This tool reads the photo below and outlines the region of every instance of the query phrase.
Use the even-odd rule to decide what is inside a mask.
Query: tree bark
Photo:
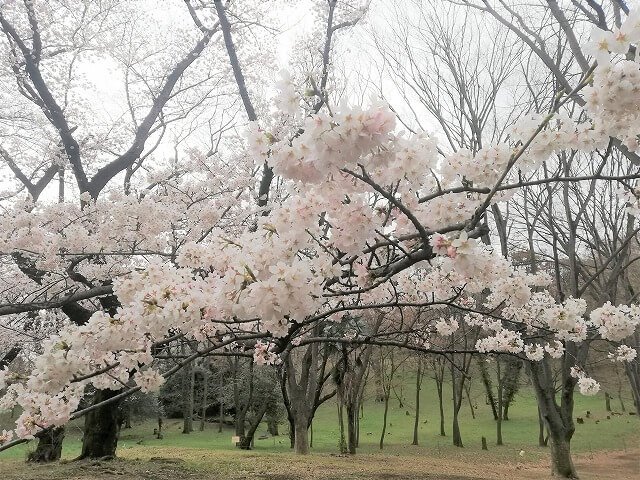
[[[487,398],[487,402],[491,407],[494,419],[494,420],[498,420],[497,403],[493,395],[492,382],[489,373],[486,366],[486,362],[482,359],[479,359],[478,364],[480,369],[482,381],[485,388]]]
[[[497,408],[496,431],[496,444],[499,446],[503,445],[502,431],[503,409],[503,387],[504,379],[501,375],[501,360],[497,359],[496,363],[498,384],[497,395]]]
[[[223,429],[224,419],[224,375],[220,371],[220,378],[219,393],[218,397],[219,401],[219,420],[218,433],[222,433]]]
[[[209,378],[208,373],[208,365],[205,364],[203,374],[203,389],[201,407],[201,416],[199,428],[200,431],[204,431],[206,418],[206,412],[208,401],[208,382]]]
[[[120,428],[119,413],[119,402],[116,401],[86,413],[85,420],[83,442],[81,453],[79,459],[90,458],[113,458],[115,456]],[[121,393],[121,391],[109,390],[97,390],[94,395],[93,405],[110,399]]]
[[[191,362],[185,366],[184,372],[183,387],[184,399],[183,412],[184,420],[182,434],[188,434],[193,432],[194,393],[194,383],[195,381],[193,363]]]
[[[625,363],[625,372],[626,372],[632,394],[637,416],[640,420],[640,364],[637,359],[633,361]],[[634,341],[640,341],[640,334],[636,334]],[[620,401],[622,405],[622,399],[620,395]]]
[[[127,405],[127,406],[123,413],[124,419],[124,428],[126,429],[130,429],[132,428],[131,419],[131,409],[130,405]]]
[[[460,403],[459,398],[462,393],[461,391],[458,391],[458,383],[456,379],[456,373],[454,365],[452,359],[451,372],[452,386],[453,410],[452,435],[453,445],[457,447],[463,447],[460,429],[459,428],[458,415],[460,407],[461,401]]]
[[[421,359],[418,357],[418,362],[416,378],[416,401],[415,414],[412,445],[419,445],[418,438],[419,421],[420,411],[420,394],[422,379],[421,363]]]
[[[572,461],[570,450],[570,438],[565,434],[555,435],[551,434],[549,438],[549,442],[551,451],[552,463],[552,474],[564,478],[577,479],[578,477]]]
[[[29,453],[27,462],[40,462],[42,463],[60,460],[62,451],[62,445],[65,434],[65,430],[64,425],[60,427],[57,427],[43,434],[39,438],[38,443],[35,451]]]
[[[340,435],[339,445],[341,454],[347,453],[347,449],[345,437],[344,420],[343,403],[339,397],[337,400],[338,416]]]
[[[464,388],[468,400],[471,416],[472,414],[472,419],[474,419],[475,421],[476,415],[475,417],[475,412],[472,401],[470,393],[470,387],[469,383],[466,383]]]
[[[547,446],[547,442],[548,440],[545,435],[545,427],[543,418],[539,408],[538,408],[539,430],[539,436],[538,440],[540,448],[541,447],[545,447]]]
[[[387,422],[388,412],[389,399],[390,395],[390,391],[385,393],[384,402],[384,403],[383,426],[379,443],[379,448],[382,450],[384,447],[384,440],[386,433]]]
[[[445,424],[443,404],[443,380],[436,377],[437,390],[439,402],[440,427],[440,436],[446,436],[445,429]]]
[[[295,431],[294,436],[294,450],[296,454],[309,454],[308,423],[306,420],[304,422],[302,421],[296,423],[294,427]]]
[[[514,399],[519,387],[520,375],[522,367],[522,363],[521,359],[507,358],[505,360],[506,365],[503,383],[503,400],[502,419],[508,421],[509,419],[508,414],[509,408]]]
[[[383,386],[382,369],[379,358],[375,356],[371,361],[371,367],[373,371],[374,376],[375,392],[375,402],[379,402],[381,403],[385,401],[385,394]]]
[[[573,391],[576,381],[568,373],[569,363],[574,364],[574,359],[570,362],[563,362],[563,381],[561,393],[562,400],[559,406],[555,398],[555,387],[549,359],[545,359],[538,362],[529,362],[532,384],[535,390],[540,411],[546,428],[549,433],[549,444],[551,452],[552,466],[552,474],[564,478],[578,478],[576,471],[571,458],[570,441],[575,430],[573,422]],[[567,343],[566,348],[572,359],[578,357],[577,350],[574,345]]]
[[[249,427],[246,432],[246,434],[241,439],[239,446],[240,449],[248,450],[253,447],[253,442],[255,433],[258,427],[261,422],[268,407],[268,403],[265,402],[256,415],[252,422],[250,422]]]
[[[346,405],[347,413],[347,434],[348,450],[351,455],[355,454],[357,446],[356,443],[356,418],[358,414],[358,406],[351,402]]]

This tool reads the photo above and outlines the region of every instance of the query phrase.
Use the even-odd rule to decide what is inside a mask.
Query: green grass
[[[445,425],[447,436],[440,437],[438,405],[434,382],[426,377],[421,394],[421,415],[419,429],[419,447],[411,446],[413,432],[415,392],[412,380],[408,375],[403,390],[404,407],[400,408],[398,399],[391,395],[389,409],[385,453],[396,455],[423,455],[437,457],[471,457],[480,453],[481,436],[488,438],[489,454],[494,461],[513,461],[521,449],[526,450],[526,460],[538,460],[548,455],[548,450],[537,447],[538,432],[537,409],[535,399],[529,389],[523,389],[510,409],[510,420],[503,422],[504,447],[495,446],[496,427],[479,382],[473,382],[471,393],[473,403],[477,405],[475,420],[471,416],[468,402],[465,398],[460,415],[460,424],[465,450],[457,449],[451,445],[451,422],[450,389],[445,385]],[[627,414],[613,415],[608,421],[603,393],[590,398],[575,394],[575,415],[585,418],[585,424],[578,425],[571,445],[575,453],[602,450],[622,450],[638,444],[638,418]],[[182,422],[178,420],[165,420],[162,441],[153,437],[154,421],[134,422],[133,429],[122,429],[117,455],[128,456],[128,450],[137,455],[146,449],[152,457],[154,451],[171,452],[171,447],[178,449],[202,449],[234,451],[236,446],[230,441],[234,431],[227,426],[220,434],[216,423],[207,423],[204,432],[197,431],[188,435],[182,434]],[[319,409],[313,424],[313,451],[320,453],[337,453],[339,432],[335,399],[331,399]],[[364,407],[364,414],[360,422],[360,454],[379,453],[378,443],[382,426],[383,405],[367,398]],[[266,426],[262,424],[256,436],[255,453],[266,454],[289,451],[287,428],[286,424],[280,426],[280,436],[261,440],[256,438],[266,434]],[[82,422],[74,422],[69,425],[63,453],[63,458],[72,458],[80,454]],[[0,460],[24,458],[27,452],[35,447],[35,442],[0,453]],[[9,425],[8,417],[0,418],[0,429]],[[591,418],[586,418],[586,410],[591,411]]]

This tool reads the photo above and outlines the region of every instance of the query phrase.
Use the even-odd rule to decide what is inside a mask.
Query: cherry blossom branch
[[[64,297],[54,300],[42,302],[25,303],[17,304],[0,304],[0,316],[10,315],[14,314],[55,308],[59,308],[65,305],[76,302],[93,298],[104,295],[109,295],[113,293],[113,285],[103,285],[93,288],[73,293]]]

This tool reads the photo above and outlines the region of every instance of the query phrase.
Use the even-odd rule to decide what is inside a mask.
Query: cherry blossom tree
[[[312,74],[299,81],[285,73],[278,85],[277,107],[258,116],[237,53],[228,10],[215,0],[216,27],[207,27],[199,9],[187,1],[187,10],[200,34],[195,49],[211,40],[218,27],[250,125],[246,147],[236,151],[234,168],[209,177],[208,163],[195,155],[198,172],[185,185],[167,180],[133,199],[125,195],[99,196],[104,186],[140,157],[142,145],[133,141],[134,158],[119,156],[88,177],[78,158],[78,143],[68,122],[57,127],[78,186],[80,205],[49,204],[31,208],[17,202],[11,214],[5,248],[10,254],[30,248],[31,264],[47,279],[57,272],[86,287],[74,292],[65,286],[52,300],[4,305],[9,314],[53,308],[107,295],[118,303],[103,305],[80,325],[71,323],[47,338],[28,378],[18,379],[7,368],[0,372],[3,408],[19,405],[23,410],[13,430],[1,436],[1,451],[84,415],[101,416],[102,408],[138,391],[156,390],[167,378],[199,358],[221,351],[251,352],[255,364],[279,365],[283,351],[327,342],[367,352],[376,345],[436,354],[455,359],[482,353],[518,355],[529,360],[540,409],[550,431],[553,469],[564,478],[576,477],[570,454],[572,399],[574,386],[583,394],[596,394],[600,385],[585,372],[581,345],[596,338],[618,343],[615,358],[632,361],[637,350],[620,342],[634,334],[640,322],[639,305],[599,304],[587,313],[587,302],[577,296],[554,299],[550,274],[521,270],[480,239],[490,234],[489,211],[531,184],[551,185],[593,181],[617,184],[627,214],[639,214],[638,169],[614,175],[568,171],[535,179],[550,157],[574,150],[608,159],[607,149],[619,145],[632,159],[638,134],[638,109],[633,96],[640,82],[639,64],[624,57],[640,39],[640,11],[631,12],[614,32],[594,31],[588,47],[599,62],[590,64],[558,91],[552,90],[548,109],[519,118],[506,137],[495,137],[495,143],[444,154],[433,134],[399,131],[395,115],[383,101],[364,106],[335,105],[328,94],[329,62],[323,61],[319,81]],[[63,110],[44,100],[46,90],[38,88],[38,64],[13,24],[3,14],[0,25],[21,53],[31,87],[40,95],[48,115],[57,120]],[[332,0],[322,3],[329,47],[334,31],[360,21],[363,9]],[[198,342],[198,348],[165,371],[155,357],[166,345],[184,341]],[[564,355],[563,379],[567,385],[559,406],[549,386],[549,359]],[[367,360],[344,374],[353,388],[341,392],[353,417]],[[359,325],[368,318],[375,327],[338,334],[339,329],[313,331],[318,322]],[[105,392],[101,402],[80,410],[77,406],[89,385]],[[440,346],[442,340],[461,334],[465,343]],[[201,52],[189,50],[182,66],[189,67]],[[246,165],[262,166],[259,181]],[[279,196],[269,195],[275,178]]]

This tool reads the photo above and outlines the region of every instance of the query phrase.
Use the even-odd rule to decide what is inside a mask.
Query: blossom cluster
[[[610,303],[612,302],[607,302],[603,305],[593,310],[590,314],[591,322],[597,327],[600,334],[603,338],[613,341],[621,341],[632,334],[640,324],[640,308],[638,305],[626,306],[627,305],[615,306]]]
[[[621,139],[632,152],[639,149],[640,117],[638,94],[640,90],[640,66],[636,61],[627,59],[632,45],[637,45],[640,41],[640,8],[631,11],[619,28],[615,28],[608,32],[594,27],[589,42],[584,49],[597,60],[599,66],[594,73],[593,84],[584,93],[587,103],[586,110],[607,134]],[[635,56],[637,61],[638,51],[636,47]]]
[[[587,396],[592,396],[597,394],[600,390],[600,386],[598,382],[592,378],[588,377],[584,371],[578,367],[572,367],[570,371],[571,377],[576,378],[578,388],[581,394]]]
[[[257,341],[254,347],[254,351],[253,358],[255,363],[259,365],[276,365],[281,363],[280,357],[275,353],[271,351],[275,345],[267,342]]]

